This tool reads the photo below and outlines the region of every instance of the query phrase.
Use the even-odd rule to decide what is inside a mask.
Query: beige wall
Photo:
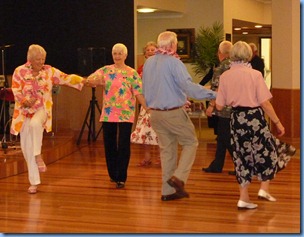
[[[272,42],[272,48],[273,46],[272,55],[272,67],[273,87],[277,88],[286,89],[299,89],[300,87],[300,4],[299,0],[276,0],[273,6],[273,19]]]
[[[224,25],[225,33],[232,33],[232,19],[237,19],[247,21],[260,23],[267,24],[271,24],[271,4],[266,4],[259,2],[255,0],[223,0],[224,8]]]
[[[153,18],[137,19],[137,35],[136,39],[137,49],[137,55],[142,54],[142,49],[147,42],[152,40],[156,41],[158,34],[167,29],[173,28],[195,28],[196,33],[201,26],[211,26],[216,20],[224,23],[224,33],[232,33],[232,18],[237,19],[261,23],[271,24],[271,4],[264,4],[254,0],[185,0],[185,6],[184,11],[181,15],[173,16]],[[196,76],[192,69],[192,65],[186,62],[186,66],[190,74],[195,82],[198,82],[202,79]],[[154,7],[162,8],[162,0],[154,1],[153,2]],[[165,7],[170,1],[172,5],[176,5],[176,0],[166,0]],[[137,0],[138,3],[144,0]],[[145,1],[147,5],[149,1]],[[255,39],[250,40],[255,42]]]
[[[195,28],[196,32],[201,26],[210,26],[216,21],[223,21],[223,0],[185,0],[186,5],[184,12],[176,17],[170,16],[166,17],[139,19],[137,21],[137,50],[138,54],[142,54],[142,49],[147,42],[152,40],[156,41],[158,34],[167,29]],[[196,77],[192,70],[191,64],[186,64],[190,74],[193,77],[194,81],[199,82],[201,78]],[[176,4],[176,0],[170,0],[172,5]],[[154,1],[162,5],[162,1]]]

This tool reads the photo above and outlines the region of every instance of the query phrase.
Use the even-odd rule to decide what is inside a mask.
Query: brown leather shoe
[[[172,176],[167,182],[170,186],[176,189],[177,194],[179,194],[181,196],[185,197],[189,197],[189,194],[185,191],[184,186],[184,182],[180,180],[174,176]]]
[[[174,194],[166,195],[162,195],[161,198],[162,201],[167,201],[179,199],[183,198],[185,196],[180,195],[177,193],[172,193]]]

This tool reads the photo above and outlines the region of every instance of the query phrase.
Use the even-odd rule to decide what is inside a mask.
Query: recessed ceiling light
[[[151,13],[156,11],[156,9],[148,8],[140,8],[142,9],[138,9],[136,10],[140,13]]]
[[[255,25],[255,28],[262,28],[262,25]]]
[[[242,32],[242,34],[248,34],[248,32]]]
[[[237,31],[241,30],[241,28],[240,27],[236,27],[236,28],[233,29]]]

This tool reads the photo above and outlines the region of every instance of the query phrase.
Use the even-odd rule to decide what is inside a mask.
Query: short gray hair
[[[36,57],[39,53],[43,55],[44,56],[46,56],[46,52],[44,48],[41,46],[37,44],[33,44],[29,46],[27,54],[27,60],[30,61]]]
[[[157,40],[158,47],[163,49],[167,50],[172,48],[172,44],[177,44],[177,36],[175,32],[170,31],[167,31],[160,33]]]
[[[233,46],[230,52],[230,60],[233,61],[239,61],[248,62],[250,61],[252,56],[252,52],[251,48],[246,42],[242,41],[237,41]]]
[[[219,52],[223,54],[229,54],[233,45],[232,44],[230,41],[222,41],[219,45]]]
[[[112,48],[112,52],[115,50],[122,50],[122,51],[126,56],[128,54],[128,50],[126,46],[125,45],[121,43],[119,43],[115,44]]]

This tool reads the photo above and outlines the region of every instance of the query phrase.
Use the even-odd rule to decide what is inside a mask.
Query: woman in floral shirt
[[[12,89],[15,101],[15,105],[11,128],[11,132],[14,136],[20,134],[21,149],[27,164],[30,186],[28,190],[29,193],[33,194],[37,192],[37,185],[41,184],[39,172],[45,172],[47,168],[41,156],[41,151],[44,129],[49,133],[52,129],[52,89],[53,85],[66,85],[81,91],[83,86],[84,78],[73,74],[72,75],[68,75],[53,67],[45,64],[46,52],[43,47],[34,44],[29,47],[27,57],[27,63],[16,68],[13,74],[12,81]]]
[[[118,43],[113,46],[112,53],[114,64],[105,66],[97,70],[87,78],[87,83],[94,85],[100,85],[104,86],[103,97],[103,102],[102,113],[100,118],[100,122],[103,122],[103,135],[107,167],[110,178],[111,181],[116,183],[116,188],[123,188],[127,179],[127,173],[130,157],[130,136],[135,116],[135,112],[136,98],[139,102],[146,109],[145,101],[142,92],[142,82],[140,77],[136,70],[126,65],[125,60],[127,56],[127,49],[125,45]]]

